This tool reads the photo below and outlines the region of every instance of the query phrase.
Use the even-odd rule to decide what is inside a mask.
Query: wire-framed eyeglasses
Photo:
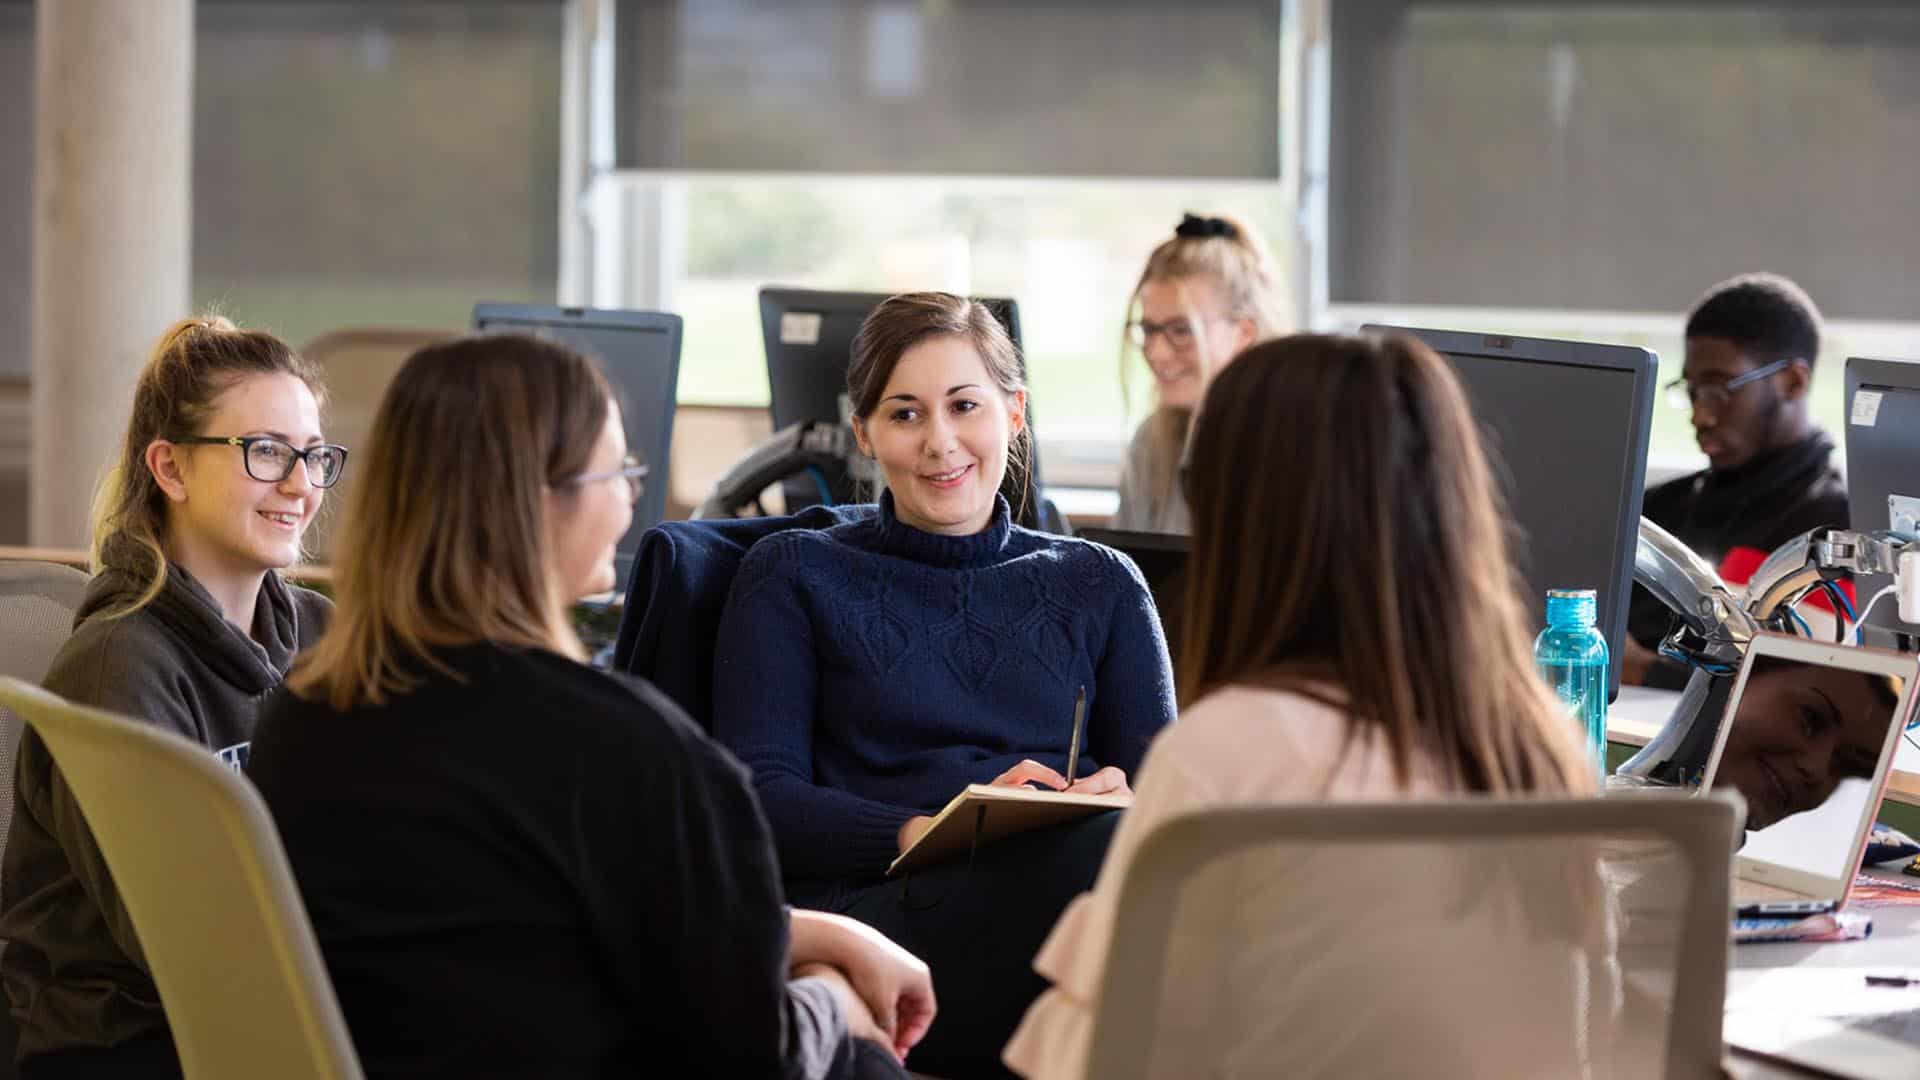
[[[1699,407],[1717,411],[1729,402],[1734,392],[1744,386],[1785,370],[1801,360],[1797,358],[1785,358],[1770,363],[1722,382],[1697,384],[1689,383],[1683,376],[1666,384],[1665,391],[1669,405],[1675,409],[1689,410]]]
[[[241,448],[243,464],[247,475],[256,480],[269,483],[280,483],[290,476],[297,462],[304,462],[309,482],[316,488],[328,488],[337,483],[343,473],[348,454],[347,447],[331,444],[319,444],[300,449],[281,439],[270,436],[239,436],[235,437],[189,436],[168,441],[178,444],[199,445],[229,445]]]
[[[637,504],[645,492],[644,482],[650,468],[633,455],[627,455],[620,466],[614,469],[582,473],[567,480],[564,486],[577,488],[589,484],[617,478],[623,479],[627,487],[630,504]]]

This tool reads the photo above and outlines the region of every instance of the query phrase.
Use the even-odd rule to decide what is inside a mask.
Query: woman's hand
[[[1026,759],[1001,774],[990,783],[995,786],[1019,787],[1034,781],[1052,790],[1066,790],[1068,785],[1064,777],[1051,768],[1031,759]]]
[[[814,963],[797,966],[791,973],[795,980],[807,978],[819,979],[827,984],[840,1008],[851,1037],[865,1040],[890,1049],[893,1045],[891,1036],[879,1028],[875,1019],[860,996],[853,988],[843,973],[830,965]]]
[[[930,973],[925,963],[876,930],[855,919],[818,912],[796,910],[791,914],[795,976],[821,962],[844,974],[860,1000],[865,1016],[884,1037],[875,1039],[902,1060],[927,1032],[937,1009]]]
[[[1107,766],[1069,785],[1064,777],[1056,771],[1034,760],[1027,759],[1012,767],[991,782],[997,786],[1022,786],[1030,782],[1036,782],[1050,789],[1082,794],[1132,794],[1125,773],[1116,767]]]
[[[935,819],[931,816],[915,816],[904,821],[897,833],[897,849],[902,853],[908,850],[933,823]]]
[[[1117,794],[1132,795],[1125,772],[1116,767],[1107,766],[1084,778],[1077,781],[1066,789],[1069,793],[1086,794]]]

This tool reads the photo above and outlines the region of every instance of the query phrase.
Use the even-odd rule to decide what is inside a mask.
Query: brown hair
[[[584,655],[567,619],[570,598],[555,595],[548,564],[546,495],[585,468],[614,401],[606,379],[590,360],[565,346],[522,334],[473,335],[418,350],[402,366],[380,402],[370,431],[367,458],[350,495],[335,572],[336,610],[326,634],[297,664],[288,681],[294,691],[343,711],[361,703],[378,705],[416,685],[422,667],[448,672],[435,650],[484,641]]]
[[[1126,321],[1131,322],[1138,308],[1140,292],[1148,282],[1202,279],[1216,283],[1227,306],[1226,316],[1253,322],[1256,342],[1282,334],[1292,325],[1280,270],[1260,236],[1241,219],[1228,215],[1200,216],[1187,213],[1173,235],[1159,244],[1150,254],[1128,300]],[[1173,491],[1177,464],[1189,434],[1191,411],[1158,405],[1148,421],[1154,471],[1148,480],[1152,500],[1156,506],[1164,504]],[[1123,398],[1128,396],[1138,350],[1123,337],[1121,363]]]
[[[1594,770],[1574,736],[1573,722],[1534,671],[1501,498],[1464,394],[1447,363],[1415,339],[1301,334],[1255,345],[1217,376],[1202,404],[1185,481],[1194,527],[1179,676],[1183,704],[1229,684],[1275,685],[1315,695],[1315,684],[1336,684],[1345,700],[1327,700],[1351,716],[1350,740],[1370,726],[1385,735],[1398,782],[1408,782],[1416,753],[1432,757],[1449,786],[1474,792],[1588,791]]]
[[[223,392],[250,376],[284,374],[299,378],[323,406],[325,394],[317,370],[285,342],[267,332],[241,329],[224,317],[210,315],[183,319],[164,331],[137,378],[126,436],[118,456],[107,466],[94,496],[91,513],[90,562],[95,574],[109,566],[146,582],[136,600],[109,613],[115,618],[143,609],[163,589],[166,580],[169,501],[145,462],[147,449],[156,440],[171,441],[206,433],[203,429]]]
[[[853,341],[847,384],[853,415],[865,422],[877,409],[889,380],[902,355],[927,339],[950,336],[966,339],[980,356],[992,381],[1004,395],[1026,390],[1024,364],[1006,329],[985,303],[940,291],[896,295],[880,303],[864,320]],[[1007,469],[1000,490],[1006,495],[1016,521],[1025,513],[1031,457],[1031,426],[1024,423],[1009,443]]]

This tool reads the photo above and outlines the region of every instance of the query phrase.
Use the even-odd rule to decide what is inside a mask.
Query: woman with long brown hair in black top
[[[604,377],[586,357],[546,340],[498,334],[425,348],[406,361],[382,400],[347,517],[337,575],[337,619],[264,712],[248,771],[274,814],[366,1073],[371,1077],[709,1075],[811,1078],[902,1075],[897,1060],[925,1033],[934,1005],[926,966],[853,920],[785,909],[771,839],[743,768],[649,684],[592,670],[567,615],[573,601],[614,588],[613,547],[629,526],[643,467],[627,456],[620,413]]]

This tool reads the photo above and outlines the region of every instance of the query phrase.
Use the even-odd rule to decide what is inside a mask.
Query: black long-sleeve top
[[[388,705],[337,712],[281,689],[263,710],[247,770],[273,812],[367,1076],[831,1076],[848,1070],[853,1051],[840,1013],[823,983],[788,981],[788,921],[769,833],[741,766],[699,732],[670,701],[639,680],[602,674],[553,653],[480,644],[441,653],[456,675],[434,674]]]

